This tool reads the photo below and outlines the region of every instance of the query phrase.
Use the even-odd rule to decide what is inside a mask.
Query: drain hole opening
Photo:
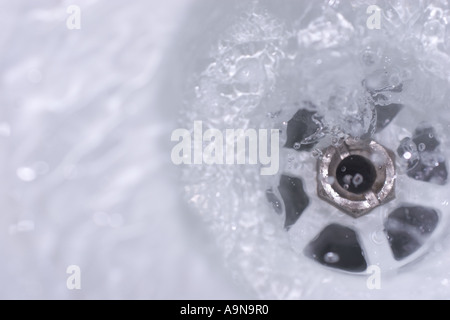
[[[364,157],[357,155],[351,155],[342,160],[339,164],[336,170],[336,178],[341,187],[352,193],[357,194],[361,194],[367,191],[372,188],[372,186],[376,179],[376,170],[374,166],[371,161]]]

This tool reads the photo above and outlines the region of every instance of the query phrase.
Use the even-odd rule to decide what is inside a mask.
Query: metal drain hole
[[[374,141],[366,141],[352,138],[348,138],[340,146],[330,146],[323,151],[323,157],[319,158],[317,179],[318,185],[318,196],[323,200],[328,202],[354,218],[358,218],[366,214],[375,208],[386,203],[395,198],[395,156],[393,152]]]
[[[357,155],[353,155],[348,157],[347,157],[339,163],[336,172],[336,178],[338,182],[342,187],[348,191],[356,194],[360,194],[364,193],[370,189],[375,181],[377,176],[375,167],[373,166],[372,162],[364,157]]]

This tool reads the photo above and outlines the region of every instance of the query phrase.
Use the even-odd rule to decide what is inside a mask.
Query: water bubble
[[[440,162],[444,162],[445,160],[444,156],[438,152],[424,152],[421,156],[421,163],[428,167],[438,167]]]
[[[424,143],[420,143],[418,146],[418,150],[421,152],[422,152],[426,149],[426,145]]]
[[[348,190],[349,189],[349,185],[348,184],[344,184],[343,188],[344,186],[344,189]]]
[[[295,150],[299,150],[301,147],[301,143],[297,142],[295,143],[294,143],[293,147]]]
[[[411,159],[412,155],[410,152],[406,152],[403,154],[403,158],[407,160]]]
[[[36,179],[36,173],[32,168],[28,167],[22,167],[17,169],[17,175],[21,180],[26,182],[30,182]]]
[[[418,147],[411,138],[404,138],[400,143],[398,150],[399,155],[404,159],[408,161],[410,164],[419,159]],[[426,149],[426,145],[424,145],[419,147],[423,149],[422,151]]]
[[[338,263],[340,259],[339,255],[333,252],[329,252],[324,255],[324,260],[326,263],[333,264]]]
[[[332,176],[328,176],[326,179],[328,184],[332,185],[333,183],[334,185],[335,180],[336,179]]]
[[[341,168],[341,172],[346,172],[346,170],[347,170],[345,166],[342,166]]]
[[[355,187],[358,187],[362,182],[363,184],[364,179],[362,175],[358,173],[353,177],[352,182]]]
[[[352,180],[353,176],[352,178],[352,175],[345,175],[343,179],[344,183],[346,184],[350,184]]]
[[[444,27],[438,20],[432,20],[425,23],[424,28],[424,34],[430,37],[441,37],[441,35],[445,32]]]
[[[375,153],[373,153],[370,157],[370,159],[374,165],[376,165],[381,166],[385,164],[385,159],[384,157],[381,153],[377,152]]]
[[[371,238],[374,243],[379,245],[383,243],[383,240],[385,236],[383,230],[378,230],[374,232],[373,232],[371,236]]]

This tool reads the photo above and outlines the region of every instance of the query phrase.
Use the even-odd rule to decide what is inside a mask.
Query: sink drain
[[[350,138],[339,146],[331,146],[326,149],[322,158],[318,160],[318,173],[317,177],[318,187],[318,194],[320,198],[335,206],[344,212],[355,218],[362,216],[368,213],[373,209],[395,198],[395,156],[393,152],[374,141],[368,142]]]
[[[416,188],[421,188],[426,192],[432,185],[445,186],[447,181],[446,159],[442,151],[436,130],[430,124],[420,123],[411,138],[404,138],[397,149],[398,158],[391,150],[370,137],[361,138],[350,137],[325,147],[316,152],[321,158],[308,164],[306,157],[300,156],[301,167],[287,165],[287,171],[280,176],[278,187],[267,189],[266,196],[277,214],[284,216],[284,226],[289,235],[292,247],[295,251],[327,267],[350,273],[367,274],[370,266],[375,265],[384,271],[394,271],[416,260],[431,250],[431,246],[445,227],[445,217],[439,209],[441,205],[429,191],[427,197],[415,197],[404,191],[412,185]],[[319,140],[309,139],[310,134],[319,136],[323,116],[313,110],[299,109],[287,123],[287,141],[285,147],[304,154],[314,148],[318,150]],[[433,191],[445,195],[445,189],[437,188]],[[385,128],[377,127],[377,133]],[[316,196],[310,192],[316,189]],[[390,122],[396,114],[391,114]],[[373,211],[377,214],[367,214]]]

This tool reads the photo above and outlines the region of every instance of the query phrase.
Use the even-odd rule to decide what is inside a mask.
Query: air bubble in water
[[[297,142],[295,143],[294,143],[293,147],[295,150],[299,150],[301,147],[301,143]]]
[[[335,180],[336,179],[332,176],[328,176],[327,179],[327,183],[331,184],[330,185],[334,184]]]
[[[421,152],[422,152],[426,149],[426,145],[424,143],[420,143],[418,146],[418,150]]]
[[[445,157],[441,154],[438,152],[426,152],[421,155],[421,162],[426,166],[431,167],[435,167],[439,166],[439,163],[445,161]]]
[[[18,169],[17,170],[17,175],[21,180],[26,182],[30,182],[36,179],[36,173],[32,168],[28,167],[22,167]]]
[[[371,236],[371,238],[374,243],[379,245],[383,243],[383,240],[385,236],[383,231],[381,230],[377,230],[379,231],[374,231]]]
[[[362,182],[363,184],[364,179],[362,175],[358,173],[353,177],[352,182],[355,187],[358,187]]]
[[[333,264],[338,263],[340,259],[339,255],[333,252],[329,252],[324,255],[324,260],[326,263]]]
[[[345,175],[343,179],[344,183],[349,185],[351,182],[353,177],[351,176],[353,175]]]

